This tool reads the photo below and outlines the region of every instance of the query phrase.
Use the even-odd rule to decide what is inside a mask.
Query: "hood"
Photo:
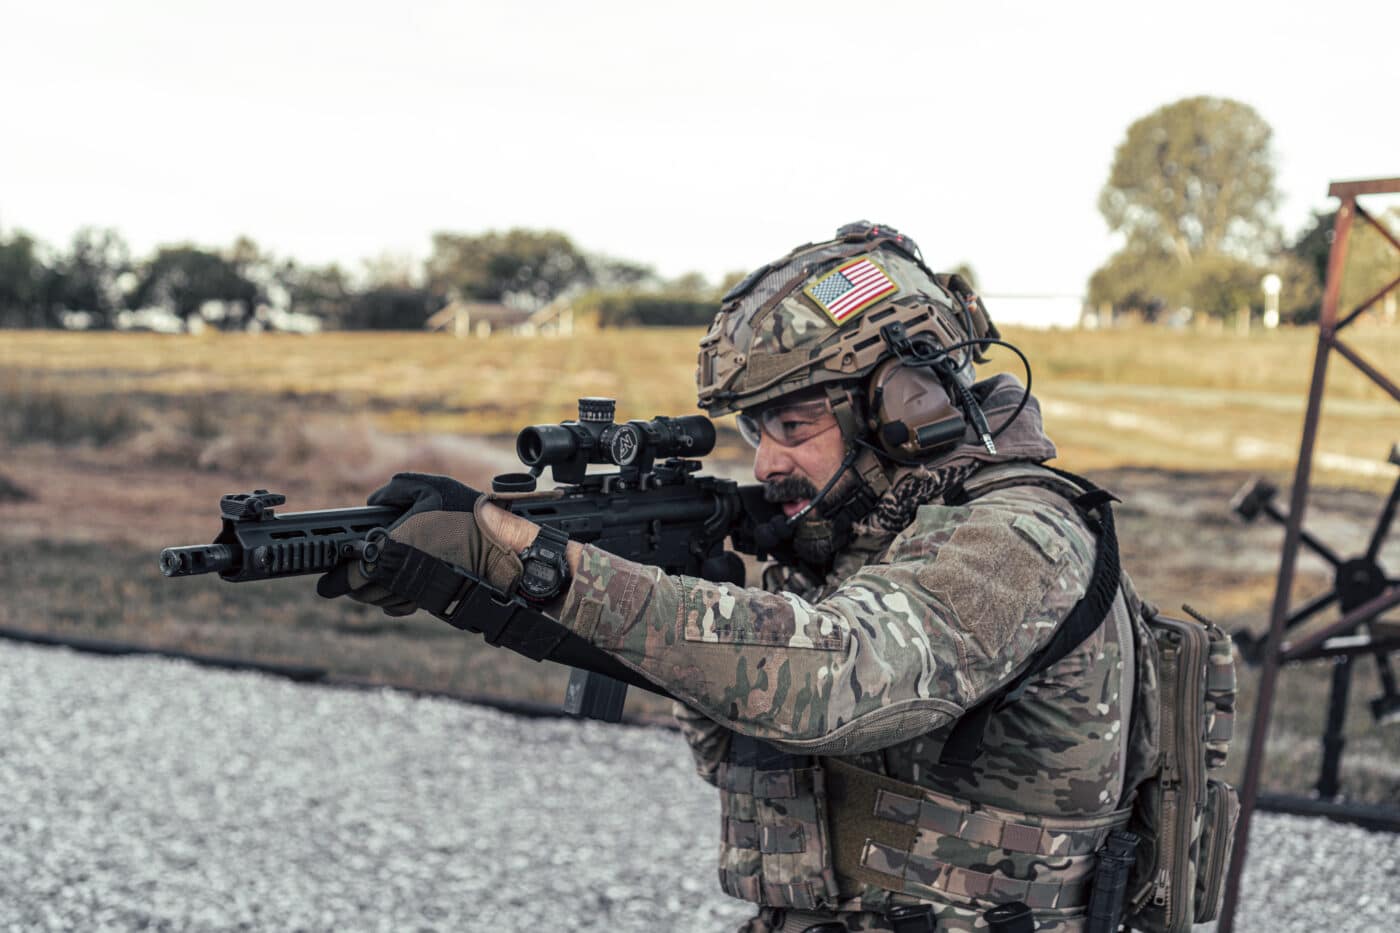
[[[967,441],[953,452],[930,465],[935,470],[966,463],[988,464],[1030,460],[1039,462],[1053,458],[1056,454],[1055,446],[1045,433],[1038,400],[1032,395],[1027,400],[1026,406],[995,440],[997,454],[989,454],[978,440]],[[1026,389],[1014,375],[1000,374],[973,385],[972,391],[982,408],[993,431],[997,431],[1004,420],[1013,414]]]

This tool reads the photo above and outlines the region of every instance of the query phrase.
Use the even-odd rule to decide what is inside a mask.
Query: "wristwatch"
[[[565,556],[565,549],[569,540],[568,536],[558,529],[542,526],[532,544],[519,554],[524,569],[519,584],[520,594],[531,603],[545,603],[553,599],[562,592],[569,579],[568,567]]]

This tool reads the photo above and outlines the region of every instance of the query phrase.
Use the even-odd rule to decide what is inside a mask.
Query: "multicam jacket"
[[[1104,626],[1033,682],[1022,699],[991,716],[980,755],[970,769],[941,766],[938,756],[951,723],[1018,674],[1086,591],[1097,542],[1067,499],[1045,488],[1017,484],[955,507],[929,500],[898,533],[867,527],[841,554],[826,581],[803,592],[773,592],[665,574],[587,546],[559,621],[684,700],[676,711],[704,779],[720,788],[724,807],[719,877],[726,892],[765,905],[749,930],[778,929],[778,907],[814,922],[838,916],[852,929],[881,929],[880,913],[898,904],[933,902],[943,930],[979,929],[982,910],[1015,899],[1035,907],[1039,929],[1078,930],[1097,849],[1109,828],[1123,823],[1127,724],[1132,694],[1132,618],[1120,593]],[[1032,464],[1054,455],[1033,403],[999,443],[1000,456],[967,455],[979,470],[971,481],[1045,472]],[[833,823],[852,773],[881,776],[873,812]],[[833,835],[838,823],[857,835],[854,848]]]

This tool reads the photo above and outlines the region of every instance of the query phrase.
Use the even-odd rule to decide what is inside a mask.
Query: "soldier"
[[[762,590],[665,574],[574,541],[566,545],[567,580],[533,595],[553,618],[670,693],[701,777],[718,788],[723,802],[718,875],[724,891],[758,906],[745,931],[874,930],[985,930],[987,909],[1018,902],[1029,906],[1039,930],[1081,931],[1097,852],[1110,830],[1124,826],[1132,784],[1129,725],[1137,668],[1127,579],[1096,566],[1102,529],[1075,488],[1041,465],[1055,455],[1033,396],[1009,374],[975,382],[974,365],[1000,336],[963,279],[931,273],[911,240],[891,229],[861,222],[759,269],[728,294],[699,354],[699,404],[713,416],[737,412],[740,431],[756,449],[754,472],[787,518],[772,529],[785,563],[766,574]],[[466,568],[506,591],[521,583],[523,565],[540,557],[539,528],[447,478],[400,474],[370,500],[410,509],[390,537]],[[415,605],[360,576],[349,569],[354,597],[403,615]],[[1092,615],[1089,633],[1047,656],[1057,633]]]

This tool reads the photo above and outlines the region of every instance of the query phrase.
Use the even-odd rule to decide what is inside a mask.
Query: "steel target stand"
[[[1400,829],[1400,815],[1389,810],[1323,799],[1337,795],[1342,732],[1353,657],[1375,656],[1385,693],[1372,707],[1378,718],[1394,714],[1399,707],[1388,654],[1400,647],[1400,633],[1381,634],[1369,624],[1400,603],[1400,580],[1390,579],[1379,569],[1378,553],[1400,499],[1400,480],[1389,497],[1365,556],[1344,560],[1303,530],[1313,455],[1329,357],[1334,350],[1400,403],[1400,388],[1339,337],[1339,333],[1400,284],[1400,274],[1339,321],[1338,302],[1352,225],[1358,216],[1373,227],[1400,255],[1400,239],[1356,202],[1361,195],[1400,193],[1400,178],[1332,183],[1328,195],[1340,199],[1330,251],[1312,379],[1289,508],[1284,514],[1272,506],[1272,489],[1263,484],[1243,489],[1234,504],[1240,515],[1267,514],[1284,524],[1286,530],[1268,633],[1261,643],[1245,643],[1241,646],[1256,653],[1262,668],[1240,798],[1240,812],[1217,933],[1231,933],[1254,809],[1321,815],[1379,828]],[[1258,790],[1278,676],[1283,663],[1326,658],[1333,660],[1333,681],[1318,798],[1259,796]],[[1289,613],[1299,545],[1304,543],[1330,563],[1337,575],[1333,590]],[[1334,601],[1340,605],[1341,618],[1315,631],[1285,641],[1285,635]],[[1400,465],[1400,451],[1392,450],[1392,461]]]

